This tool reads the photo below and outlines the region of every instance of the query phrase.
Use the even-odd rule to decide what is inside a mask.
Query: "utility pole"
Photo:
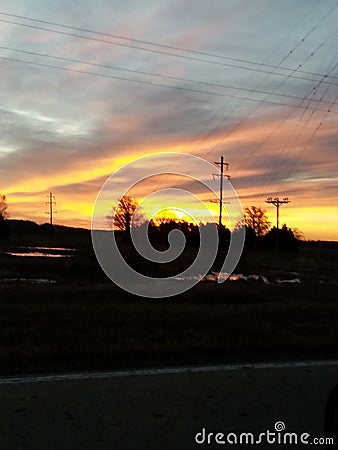
[[[223,201],[223,180],[225,176],[228,180],[230,179],[230,175],[228,174],[224,174],[224,166],[226,166],[226,170],[228,171],[229,163],[225,163],[224,161],[224,157],[222,155],[220,161],[216,161],[215,163],[219,168],[220,166],[220,174],[213,174],[214,179],[219,176],[220,182],[220,195],[219,200],[214,200],[211,202],[215,202],[219,203],[219,229],[223,228],[222,227],[222,210],[223,204],[228,203]]]
[[[55,196],[50,192],[47,196],[48,200],[46,203],[47,208],[48,206],[48,211],[46,211],[46,214],[48,214],[50,219],[50,229],[51,237],[52,239],[53,231],[53,212],[55,215],[56,211],[54,209],[56,204],[55,200]]]
[[[280,199],[277,197],[274,198],[270,197],[266,200],[266,203],[273,204],[276,208],[276,253],[278,253],[279,247],[279,209],[280,205],[290,203],[289,199],[286,197],[282,199]]]

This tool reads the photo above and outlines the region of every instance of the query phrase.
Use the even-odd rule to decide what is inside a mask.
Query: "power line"
[[[213,149],[214,148],[221,143],[232,134],[235,130],[239,128],[241,124],[259,108],[269,96],[264,99],[251,111],[234,126],[218,143],[214,145]],[[299,72],[303,64],[310,58],[330,39],[332,35],[331,35],[323,41],[316,49],[307,56],[305,60],[300,64],[288,75],[286,79],[293,78],[294,73]],[[232,111],[227,114],[226,117],[219,121],[215,127],[210,131],[207,134],[204,138],[200,140],[200,144],[204,140],[211,136],[214,131],[235,111],[242,105],[245,100],[244,98],[239,104],[234,107]],[[312,93],[319,88],[319,87],[324,81],[328,74],[323,76],[318,85],[314,88],[311,91],[305,98],[303,98],[299,105],[300,106],[305,99]],[[319,25],[323,20],[323,19],[307,33],[301,41],[303,43]],[[301,43],[297,43],[294,47],[283,59],[283,61],[287,59]],[[269,75],[268,73],[264,79],[259,81],[256,85],[254,89],[257,89],[262,83]],[[275,91],[285,83],[284,79],[278,86]],[[335,67],[333,67],[329,73],[332,72]],[[245,98],[249,99],[249,95]]]
[[[26,16],[8,13],[0,11],[0,15],[10,17],[26,20],[33,22],[55,26],[66,29],[93,34],[100,36],[123,40],[125,41],[139,43],[177,51],[227,60],[265,67],[268,68],[276,68],[276,66],[266,63],[239,58],[203,51],[165,44],[148,40],[143,40],[105,32],[102,32],[86,28],[77,27],[56,22],[44,20]],[[280,66],[296,48],[305,41],[306,38],[331,14],[333,10],[337,8],[335,4],[327,13],[299,42],[277,65],[280,70],[292,71],[294,69],[291,68]],[[0,21],[21,26],[34,27],[33,25],[7,21],[0,19]],[[301,73],[318,76],[323,76],[324,74],[308,71],[300,70]],[[157,52],[156,50],[138,47],[130,47],[146,51]],[[41,28],[42,30],[50,32],[59,33],[58,30],[47,29]],[[118,43],[109,41],[102,40],[103,43],[109,43],[115,45],[119,45]],[[86,39],[94,39],[87,36],[74,36]],[[168,53],[172,56],[184,56]],[[338,76],[334,76],[333,78],[338,78]],[[163,52],[164,54],[168,54],[167,52]]]
[[[105,74],[66,67],[63,67],[54,65],[23,60],[15,58],[0,56],[0,59],[15,62],[36,66],[41,67],[49,68],[77,73],[81,73],[92,76],[136,83],[153,86],[186,91],[215,96],[232,98],[245,100],[253,102],[266,103],[280,106],[303,108],[297,105],[293,105],[286,103],[268,100],[262,100],[251,98],[242,97],[225,93],[202,90],[186,87],[170,85],[143,80],[135,79],[130,79],[123,77]],[[330,113],[338,114],[338,111],[330,109]],[[314,109],[318,111],[327,112],[327,110],[316,108]]]
[[[284,146],[287,150],[286,155],[282,155],[284,159],[289,152],[292,145],[300,135],[303,130],[309,124],[311,120],[314,116],[315,110],[307,110],[310,112],[307,117],[303,124],[301,126],[302,119],[304,118],[307,111],[303,110],[301,116],[298,120],[292,132]],[[326,119],[329,113],[324,113],[324,117],[319,120],[318,124],[314,128],[314,130],[306,141],[298,155],[289,169],[288,173],[284,179],[287,179],[290,175],[291,172],[293,172],[297,162],[303,153],[308,147],[316,135],[323,123]],[[273,173],[277,171],[280,167],[282,162],[282,157],[281,157],[275,169],[270,173],[270,177],[268,177],[263,188],[262,187],[261,193],[264,195],[266,187],[270,184],[273,178]],[[324,97],[330,87],[331,86],[327,86],[321,97],[322,98]],[[276,194],[278,193],[282,185],[283,181],[281,181],[277,190]],[[336,60],[336,56],[338,55],[338,51],[332,58],[332,62]],[[308,99],[308,106],[310,106],[312,99]],[[333,70],[337,67],[337,63],[330,69]],[[333,101],[334,102],[338,100],[338,94]],[[316,86],[316,93],[320,85],[320,84]],[[310,92],[309,94],[314,95],[315,93]],[[327,110],[330,111],[330,108]]]
[[[307,97],[311,96],[313,97],[317,92],[319,88],[323,81],[323,78],[315,87],[311,89],[311,90],[304,99],[308,99],[308,103],[306,107],[304,107],[302,114],[298,121],[299,124],[303,118],[305,114],[309,109],[313,99]],[[302,63],[298,65],[298,69],[300,67],[320,49],[332,36],[331,33],[326,39],[317,46],[315,50],[308,55]],[[273,171],[271,170],[269,177],[266,177],[265,185],[261,192],[264,192],[264,188],[269,184],[268,179],[272,179],[273,175]],[[311,106],[311,112],[302,128],[306,126],[315,111]],[[330,86],[330,82],[325,91],[319,100],[324,98],[325,94],[327,93]],[[332,66],[329,73],[333,71],[337,67],[337,63]],[[336,59],[337,52],[332,58],[331,65],[333,64]],[[281,122],[281,124],[276,127],[274,131],[279,128],[287,117]],[[254,154],[261,146],[260,144],[252,153]],[[276,88],[280,88],[284,81]],[[280,158],[278,165],[279,168],[281,160]],[[269,138],[273,133],[273,132],[268,135]],[[310,33],[307,33],[307,37],[308,37]],[[263,143],[264,144],[267,139],[265,139]],[[250,157],[246,159],[246,161],[251,158]],[[241,124],[244,120],[242,118]],[[231,129],[230,135],[233,131]],[[298,134],[301,133],[299,129]],[[288,79],[289,75],[285,78]],[[332,101],[336,102],[336,99]],[[328,110],[330,112],[330,106]],[[289,55],[292,53],[290,51]],[[294,70],[297,71],[297,68]],[[301,103],[304,101],[302,100]],[[272,169],[273,163],[271,168]]]
[[[285,94],[279,92],[259,90],[255,88],[248,88],[228,85],[201,80],[197,80],[183,77],[179,77],[132,69],[119,66],[97,63],[85,60],[81,60],[42,53],[26,50],[0,46],[0,50],[4,50],[36,56],[53,59],[60,61],[70,62],[75,63],[97,67],[122,71],[144,75],[153,77],[157,77],[177,81],[187,82],[228,89],[239,90],[245,91],[251,93],[257,93],[292,99],[305,100],[301,96]],[[316,102],[332,105],[332,101],[322,99],[320,100],[312,100]]]
[[[86,63],[85,61],[81,61],[77,60],[68,58],[69,61],[75,62]],[[37,55],[35,56],[39,56],[42,54],[38,54],[35,52],[26,52],[29,53]],[[256,101],[253,99],[242,98],[243,102],[245,100],[253,101],[252,100]],[[132,80],[126,79],[126,81],[132,81],[141,82],[141,80]],[[67,69],[67,68],[62,68],[58,66],[54,67],[57,69],[63,69],[63,70]],[[28,64],[34,62],[23,61],[21,62],[28,63]],[[94,74],[94,72],[93,75],[99,76],[102,76],[102,74]],[[253,93],[255,91],[253,90],[247,90],[251,93]],[[269,101],[267,102],[263,102],[264,103],[277,103]],[[46,57],[52,57],[52,55],[46,55]],[[74,71],[75,70],[71,69],[68,68],[68,70],[70,70]],[[269,94],[273,95],[273,93],[267,93],[267,94],[271,95]],[[261,104],[262,104],[262,100],[258,102]],[[6,48],[6,49],[10,50],[14,50],[12,49]],[[266,93],[263,91],[261,91],[261,93]],[[326,102],[329,103],[330,103],[330,106],[332,102]],[[149,75],[153,75],[155,74],[150,74],[149,72]],[[232,96],[230,97],[235,97],[236,99],[236,96]],[[293,108],[296,105],[292,105]],[[60,59],[61,59],[61,57],[57,57]],[[62,58],[65,60],[66,60],[66,58]],[[204,91],[199,91],[202,92],[206,92]],[[109,68],[112,66],[108,66]],[[183,81],[187,81],[189,80],[185,80]],[[191,81],[195,81],[197,80],[193,80]],[[165,86],[165,87],[169,87],[169,86]],[[118,78],[121,79],[121,77]],[[172,86],[170,86],[170,87],[174,87]],[[98,65],[100,64],[95,64]],[[93,74],[91,73],[88,74]],[[23,52],[25,52],[24,50]],[[101,66],[103,66],[102,64]],[[154,84],[153,82],[152,84]],[[301,106],[300,104],[299,106]],[[332,85],[332,82],[331,83]]]
[[[301,106],[302,102],[307,99],[309,104],[304,108],[301,117],[297,120],[300,122],[304,116],[306,112],[310,110],[309,108],[313,99],[309,98],[310,94],[312,97],[316,92],[322,83],[321,79],[318,84],[313,88],[311,90],[307,95],[297,106]],[[290,117],[288,113],[287,115],[269,134],[260,145],[258,145],[252,153],[256,153],[256,152],[279,127],[284,123],[286,119]],[[248,116],[239,122],[228,134],[229,135],[233,133],[238,127]],[[328,86],[323,94],[322,93],[321,99],[324,97],[330,86]],[[332,104],[338,101],[338,95],[332,103]],[[251,153],[246,159],[247,162],[252,156]],[[335,64],[330,71],[332,71],[336,68],[337,64]],[[311,116],[316,111],[311,108]],[[215,130],[214,128],[212,131],[208,133],[208,137]],[[326,111],[326,117],[331,108]],[[314,135],[317,132],[319,127],[316,128]],[[317,47],[316,51],[317,49],[322,47],[322,44]],[[306,121],[306,125],[310,118],[309,116]],[[336,56],[333,56],[333,61],[335,60]],[[248,114],[250,115],[253,113],[251,112]],[[208,154],[211,152],[209,150]],[[236,106],[235,110],[238,107]],[[213,147],[216,148],[216,145]],[[259,104],[255,109],[259,106]],[[320,122],[320,126],[322,125]]]
[[[314,139],[321,127],[325,120],[327,119],[328,113],[324,113],[323,117],[319,118],[317,125],[314,128],[312,132],[308,138],[305,142],[298,154],[294,159],[286,175],[283,180],[281,180],[279,185],[278,187],[278,191],[280,190],[283,183],[283,182],[289,178],[290,174],[294,171],[297,164],[303,154],[309,147],[311,143]],[[310,121],[311,117],[309,116],[306,123]],[[298,134],[300,134],[303,128],[303,127],[299,130]],[[338,95],[337,95],[335,100],[338,100]],[[314,112],[310,115],[314,117]],[[291,143],[290,142],[289,147],[290,148],[291,147]],[[322,94],[325,95],[325,93]]]
[[[0,22],[16,25],[53,33],[99,42],[102,43],[135,49],[148,52],[190,60],[195,61],[212,64],[239,69],[265,73],[271,75],[284,77],[285,74],[262,69],[243,66],[217,61],[179,54],[166,51],[146,48],[127,44],[119,43],[102,39],[70,33],[59,30],[55,30],[34,25],[5,20],[0,18]],[[317,81],[312,78],[309,78],[297,76],[292,76],[292,78],[308,81]],[[324,74],[320,74],[312,73],[316,76],[327,76]],[[287,68],[279,69],[291,71],[295,69]],[[271,65],[271,69],[276,69],[277,66]],[[256,65],[261,66],[261,63],[255,63]],[[247,61],[248,65],[253,62]],[[338,76],[334,77],[338,79]]]
[[[296,131],[297,127],[299,128],[297,135],[299,135],[302,130],[308,123],[314,114],[315,110],[311,108],[311,112],[302,127],[300,129],[298,126],[301,122],[307,111],[309,109],[313,99],[309,98],[307,107],[308,109],[304,109],[301,116],[298,121],[298,123],[294,129],[292,135]],[[309,59],[320,49],[324,46],[327,41],[332,37],[334,33],[331,33],[326,40],[321,43],[314,51],[309,54],[303,62],[297,66],[299,68]],[[318,85],[313,88],[306,97],[313,96],[317,93],[320,86],[324,82],[324,78],[319,81]],[[320,121],[320,125],[317,126],[310,139],[304,146],[302,153],[314,137],[322,124]],[[328,82],[327,87],[319,100],[323,99],[332,84]],[[332,58],[330,66],[336,61],[337,52]],[[337,63],[332,66],[328,74],[337,68]],[[315,27],[307,33],[305,37],[307,37],[314,31]],[[280,167],[281,160],[280,158],[278,166],[276,170]],[[294,163],[289,173],[294,169],[295,163]],[[286,57],[292,54],[293,50],[292,49]],[[271,170],[270,177],[271,181],[273,172]],[[265,182],[265,188],[269,183]],[[323,20],[322,20],[316,25],[318,26]],[[300,43],[299,43],[294,47],[297,48]],[[283,62],[286,58],[285,58],[279,62]],[[337,98],[332,101],[335,102],[338,98]],[[326,113],[323,122],[327,116]],[[330,112],[330,106],[328,110]],[[289,147],[289,149],[291,145],[291,141]],[[284,146],[287,148],[287,145]],[[264,188],[261,190],[264,191]]]
[[[307,140],[303,146],[296,159],[294,160],[292,165],[289,170],[285,178],[288,179],[290,175],[294,170],[302,155],[308,148],[310,144],[313,140],[322,126],[327,117],[327,113],[318,123],[316,127],[314,129],[310,136]],[[282,182],[281,182],[278,189],[280,190],[281,186],[282,186]]]
[[[329,107],[328,112],[324,113],[324,115],[319,121],[312,134],[308,140],[305,144],[298,156],[297,160],[295,160],[291,170],[290,169],[289,174],[294,168],[297,162],[301,155],[309,145],[316,135],[322,124],[327,118],[330,111],[331,107]],[[322,94],[319,100],[323,98],[324,98],[330,87],[330,85],[328,85],[325,90]],[[332,101],[332,106],[337,100],[338,102],[338,93],[335,98]],[[336,54],[333,58],[333,60],[336,60],[336,55],[337,57],[338,53],[337,51]],[[337,62],[334,67],[335,69],[338,65],[338,63]]]
[[[294,52],[312,33],[312,32],[316,30],[320,24],[324,22],[329,15],[336,9],[338,5],[336,3],[322,18],[313,28],[308,31],[305,36],[303,36],[293,49],[290,51],[288,55],[281,59],[278,65],[281,65],[290,55],[294,53]]]
[[[254,99],[250,99],[246,98],[227,95],[229,97],[242,99],[240,100],[245,101],[258,101],[260,104],[265,103],[272,103],[277,104],[279,103],[268,101],[262,101]],[[245,62],[249,64],[253,64],[260,65],[266,67],[276,68],[276,66],[258,63],[247,60],[248,61],[242,60],[238,60],[241,62]],[[189,90],[191,91],[191,89],[180,87],[162,85],[155,83],[151,83],[153,85],[166,87],[178,89]],[[199,52],[208,56],[216,57],[220,57],[231,60],[231,59],[236,60],[236,58],[225,57],[218,55],[207,54],[206,52]],[[58,66],[54,66],[55,69],[82,72],[77,70],[69,68],[62,68]],[[300,106],[282,104],[282,105],[289,106],[294,108],[296,107],[300,107],[304,112],[308,110],[308,107],[304,108],[304,106]],[[310,74],[317,76],[322,76],[326,79],[328,78],[328,74],[319,74],[314,72]],[[126,81],[138,82],[144,84],[151,84],[141,81],[143,80],[135,80],[123,79]],[[220,95],[218,94],[205,91],[193,90],[194,92],[198,92],[215,95]],[[103,76],[102,74],[93,73],[82,71],[83,73],[87,73],[88,75],[99,76]],[[269,75],[273,75],[284,76],[281,74],[276,74],[269,71],[264,71]],[[190,51],[187,49],[181,49],[177,47],[172,47],[173,49],[177,49],[181,51]],[[139,41],[139,42],[153,45],[157,45],[157,44],[144,41]],[[181,81],[200,82],[196,80],[191,80],[177,79]],[[105,76],[107,78],[124,79],[121,77]],[[283,67],[279,67],[278,70],[293,70]],[[23,63],[32,64],[32,62],[17,60]],[[299,73],[311,73],[305,71],[295,70]],[[258,90],[248,90],[250,93],[259,92]],[[93,31],[82,29],[77,29],[80,30],[94,33]],[[148,75],[155,76],[163,76],[158,74],[150,74]],[[288,78],[296,78],[301,79],[303,78],[291,76]],[[322,82],[329,84],[333,84],[325,80]],[[338,78],[338,77],[334,76],[330,76],[331,79]],[[319,111],[328,112],[320,109],[314,109]],[[81,36],[77,36],[81,38],[85,38],[87,37]],[[61,26],[63,25],[53,23],[56,25]],[[204,62],[208,62],[207,60],[201,60]],[[248,70],[252,70],[248,68],[242,68]],[[270,95],[276,95],[271,93],[267,93]],[[28,18],[26,20],[34,20]],[[256,71],[263,72],[262,71],[256,70],[252,71]],[[316,81],[312,80],[308,79],[308,81]],[[182,55],[177,55],[177,56],[182,57]],[[302,101],[306,100],[305,97]],[[314,27],[311,31],[317,27]],[[56,32],[52,30],[48,31]],[[139,40],[135,40],[136,43]],[[77,62],[75,59],[73,62]],[[209,61],[212,63],[214,63],[213,61]],[[233,89],[237,89],[234,86]],[[118,44],[113,43],[117,46]],[[112,35],[114,37],[118,37],[113,35]],[[300,44],[302,42],[299,42],[299,46]],[[145,48],[141,50],[146,50]],[[172,56],[176,56],[174,55],[170,54]],[[147,75],[147,73],[142,73]],[[326,103],[331,103],[330,101]],[[120,37],[121,39],[124,37]],[[21,24],[24,26],[26,25]],[[72,28],[76,29],[75,27]],[[21,16],[23,18],[25,17]],[[125,39],[128,40],[128,38]],[[160,46],[162,45],[158,44]],[[170,48],[170,46],[167,47]],[[195,53],[198,54],[198,52]],[[49,22],[44,22],[47,23]],[[99,34],[101,33],[96,33]],[[192,58],[187,58],[190,59]],[[123,70],[125,69],[120,69]],[[143,72],[138,72],[141,73]]]
[[[257,110],[259,106],[263,103],[263,101],[255,107],[254,111],[249,112],[247,116],[243,118],[229,131],[225,137],[223,136],[219,142],[214,145],[213,149],[214,149],[227,138],[237,129],[238,129],[243,122],[256,110]],[[289,117],[289,113],[269,134],[255,149],[245,160],[246,163],[264,144],[272,135],[284,122]],[[309,99],[308,98],[310,95],[314,95],[315,91],[317,91],[321,83],[321,81],[315,86],[299,104],[295,105],[295,109],[303,103],[307,99],[308,99],[308,104],[303,110],[302,115],[299,121],[301,121],[306,112],[309,110],[309,107],[313,99]],[[208,133],[207,137],[211,135],[214,130],[215,132],[216,126],[212,131]],[[322,99],[329,88],[329,85],[325,92],[321,97]],[[337,65],[336,63],[332,68],[331,71],[333,71]],[[313,114],[315,110],[311,108],[312,112],[310,113]],[[333,102],[337,101],[338,97],[333,101]],[[222,119],[218,125],[224,121]],[[272,171],[269,176],[272,177]],[[238,104],[235,108],[236,109],[238,108]],[[230,112],[227,116],[228,117],[230,116]],[[257,86],[258,86],[262,83],[260,82]],[[306,122],[307,125],[309,117]],[[235,171],[238,172],[239,168]],[[265,182],[265,186],[268,184]],[[317,49],[321,47],[320,45]],[[330,108],[327,110],[330,111]]]

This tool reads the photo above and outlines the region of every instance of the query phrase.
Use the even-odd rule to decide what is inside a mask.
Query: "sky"
[[[39,223],[48,221],[45,204],[49,191],[55,195],[56,209],[55,223],[89,228],[95,200],[105,180],[122,166],[136,158],[155,153],[182,152],[213,162],[224,156],[233,185],[244,208],[253,205],[265,208],[271,221],[275,221],[275,207],[264,202],[269,197],[289,197],[290,203],[280,208],[280,222],[299,229],[306,239],[338,240],[338,157],[338,4],[336,0],[211,0],[207,2],[203,0],[125,0],[77,1],[14,0],[0,3],[0,66],[1,80],[0,103],[0,193],[6,195],[11,218],[33,220]],[[165,183],[155,179],[145,180],[136,191],[139,199],[153,190],[169,186],[173,182],[174,187],[189,186],[188,180],[174,181],[169,177]],[[209,204],[210,208],[217,219],[217,204]],[[185,208],[184,198],[177,198],[178,207]],[[130,183],[143,176],[132,172]],[[211,196],[204,192],[200,195],[206,202]]]

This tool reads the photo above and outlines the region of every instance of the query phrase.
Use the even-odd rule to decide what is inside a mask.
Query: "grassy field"
[[[123,291],[106,279],[94,257],[89,236],[69,240],[57,235],[52,242],[38,237],[16,238],[0,245],[0,374],[8,374],[75,370],[105,369],[167,364],[203,363],[245,360],[335,357],[338,353],[338,308],[337,293],[338,251],[333,249],[302,249],[294,253],[281,253],[278,257],[273,253],[258,251],[245,252],[235,272],[247,275],[258,274],[268,278],[269,284],[253,280],[227,281],[220,285],[210,282],[202,282],[186,293],[170,299],[145,299],[133,296]],[[7,255],[5,251],[14,251],[25,245],[78,248],[74,258],[26,258]],[[56,281],[51,284],[35,284],[24,281],[7,281],[14,278],[47,279]],[[298,278],[302,283],[279,283],[278,280],[288,280]]]

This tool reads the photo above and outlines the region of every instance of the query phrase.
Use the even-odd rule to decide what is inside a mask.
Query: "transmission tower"
[[[267,197],[266,203],[273,204],[276,208],[276,253],[278,253],[279,247],[279,209],[280,205],[290,203],[289,199],[286,197],[282,199],[280,199],[277,197],[274,198],[270,197],[268,199]]]

